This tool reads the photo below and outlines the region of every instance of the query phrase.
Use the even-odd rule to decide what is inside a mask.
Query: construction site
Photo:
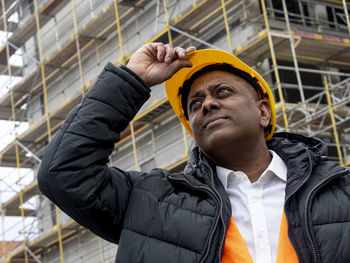
[[[268,83],[275,97],[277,116],[276,132],[284,131],[319,137],[327,144],[329,159],[343,166],[350,166],[350,22],[349,17],[350,1],[346,0],[196,0],[1,0],[0,30],[6,38],[0,46],[0,74],[5,81],[1,83],[0,98],[0,119],[10,124],[13,139],[0,149],[0,167],[7,168],[0,178],[0,211],[1,215],[0,238],[0,262],[26,263],[83,262],[114,262],[118,246],[101,239],[71,219],[39,192],[36,175],[44,149],[61,125],[69,112],[80,102],[108,61],[118,66],[125,65],[132,54],[142,45],[151,42],[162,42],[184,47],[194,46],[198,49],[210,48],[223,50],[234,54],[261,74]],[[183,171],[193,144],[192,138],[185,130],[171,108],[163,84],[152,87],[151,97],[122,134],[110,158],[110,165],[126,170],[147,171],[157,166],[177,173]],[[9,132],[1,129],[0,138]]]

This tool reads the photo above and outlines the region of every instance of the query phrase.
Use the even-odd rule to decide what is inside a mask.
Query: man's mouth
[[[207,120],[205,122],[203,126],[204,130],[206,128],[208,128],[215,125],[220,123],[224,120],[227,119],[223,116],[214,116],[212,117],[211,117]]]

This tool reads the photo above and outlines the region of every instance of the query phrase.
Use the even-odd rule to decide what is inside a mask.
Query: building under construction
[[[82,227],[62,212],[39,192],[35,175],[42,157],[43,150],[69,113],[81,100],[108,61],[118,65],[126,64],[131,54],[145,43],[157,41],[185,47],[193,45],[199,49],[208,48],[221,49],[234,54],[258,71],[268,82],[275,96],[277,112],[277,131],[289,131],[322,138],[328,146],[330,160],[345,166],[350,166],[350,26],[349,15],[350,1],[342,0],[185,0],[1,0],[1,11],[0,30],[4,32],[7,39],[0,48],[0,74],[6,77],[0,93],[0,120],[12,121],[15,139],[0,151],[0,166],[13,168],[11,173],[1,174],[1,222],[0,237],[2,241],[0,262],[113,262],[117,246],[101,239]],[[175,171],[182,171],[193,143],[191,136],[184,130],[169,104],[162,84],[152,87],[151,97],[123,133],[110,158],[110,164],[126,170],[148,170],[154,167],[160,167]],[[21,123],[28,123],[28,129],[19,134],[18,129]],[[6,185],[7,178],[13,178],[14,185]]]

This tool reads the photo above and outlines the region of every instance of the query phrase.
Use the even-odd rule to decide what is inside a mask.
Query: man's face
[[[268,124],[270,116],[270,109],[269,104],[265,101],[259,101],[257,94],[253,87],[247,82],[241,78],[231,73],[223,71],[213,71],[202,75],[194,81],[188,96],[187,107],[189,119],[195,140],[202,151],[209,157],[220,147],[231,147],[236,145],[253,142],[264,136],[263,130]]]

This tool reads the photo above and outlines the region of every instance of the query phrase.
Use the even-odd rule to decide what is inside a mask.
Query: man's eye
[[[220,94],[218,95],[223,94],[230,92],[230,89],[225,87],[222,87],[217,89],[217,94]]]
[[[202,102],[202,100],[198,99],[195,99],[191,100],[190,104],[190,108],[193,110],[194,110],[201,106]]]

